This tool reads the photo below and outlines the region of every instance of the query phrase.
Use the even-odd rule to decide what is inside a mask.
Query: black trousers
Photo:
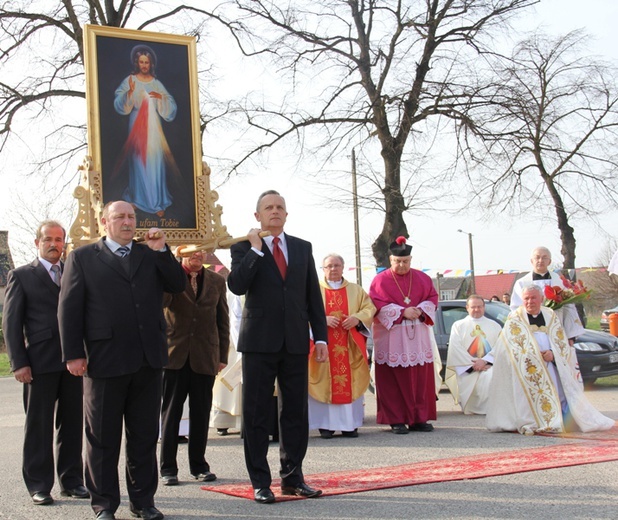
[[[137,510],[154,506],[154,497],[158,484],[156,448],[158,442],[162,370],[143,366],[136,373],[110,378],[84,378],[84,403],[86,435],[86,485],[91,494],[91,504],[95,513],[105,509],[115,512],[120,504],[118,466],[124,420],[126,460],[125,470],[128,495],[131,503]]]
[[[82,440],[83,436],[83,416],[82,379],[74,376],[66,371],[34,375],[32,383],[23,385],[23,402],[26,415],[24,434],[22,474],[27,488],[31,495],[37,492],[51,492],[54,484],[54,470],[56,470],[62,489],[70,489],[83,484]],[[56,464],[54,464],[54,444],[56,453]],[[56,434],[54,443],[54,430]]]
[[[215,376],[199,374],[191,369],[189,359],[181,370],[163,369],[163,390],[161,420],[161,436],[160,467],[161,475],[178,475],[177,457],[179,426],[182,416],[185,399],[189,398],[189,429],[188,452],[190,473],[194,475],[210,471],[210,467],[205,459],[210,413],[212,404]]]
[[[302,462],[306,453],[308,441],[308,363],[306,354],[290,354],[284,349],[275,354],[255,353],[243,353],[243,418],[245,459],[250,479],[254,488],[270,487],[272,479],[267,457],[269,442],[269,434],[272,430],[270,422],[273,390],[276,379],[278,385],[279,397],[280,478],[283,486],[294,486],[305,481],[302,471]]]

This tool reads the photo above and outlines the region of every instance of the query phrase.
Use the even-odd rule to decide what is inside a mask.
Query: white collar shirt
[[[285,234],[283,232],[278,236],[280,240],[279,247],[283,253],[287,264],[289,265],[289,261],[287,245]],[[271,253],[273,252],[273,241],[276,236],[271,235],[264,237],[264,241],[268,247]]]
[[[104,241],[105,244],[111,252],[115,254],[118,249],[124,246],[122,246],[108,237],[106,237]],[[129,250],[130,252],[132,247],[133,241],[130,241],[126,246]]]
[[[53,264],[45,259],[41,257],[38,257],[39,261],[45,268],[50,276],[50,277],[54,283],[56,283],[54,274],[51,270],[52,265],[58,265],[61,269],[61,264],[62,263],[58,262],[55,264]]]

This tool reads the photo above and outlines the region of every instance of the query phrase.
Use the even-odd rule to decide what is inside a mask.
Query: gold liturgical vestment
[[[329,404],[349,404],[363,395],[369,386],[370,379],[365,337],[355,328],[347,330],[340,326],[336,328],[328,327],[328,345],[329,359],[327,363],[317,363],[313,355],[309,358],[309,394],[317,401]],[[350,284],[344,279],[340,289],[333,289],[323,280],[319,281],[327,316],[336,316],[343,320],[347,316],[356,317],[369,331],[375,310],[374,306],[367,294],[357,284]]]

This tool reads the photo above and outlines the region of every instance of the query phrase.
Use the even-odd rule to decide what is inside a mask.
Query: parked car
[[[606,332],[610,331],[609,330],[609,317],[611,314],[618,313],[618,306],[614,307],[615,308],[605,310],[602,312],[600,322],[601,329]]]
[[[618,374],[618,338],[607,333],[586,329],[585,333],[577,337],[574,345],[582,377],[585,383],[593,383],[597,378],[610,376]],[[443,365],[445,365],[451,328],[454,322],[466,317],[465,300],[448,300],[439,302],[434,330]],[[510,311],[509,307],[501,302],[485,301],[485,316],[495,321],[503,326]]]

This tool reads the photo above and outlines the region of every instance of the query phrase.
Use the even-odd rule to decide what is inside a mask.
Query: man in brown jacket
[[[196,252],[182,259],[182,266],[187,275],[185,291],[178,294],[166,294],[164,298],[164,310],[168,328],[168,345],[169,361],[164,370],[163,382],[161,448],[160,467],[163,485],[178,485],[178,470],[177,459],[179,425],[182,417],[184,401],[189,397],[189,430],[188,451],[190,472],[194,479],[201,481],[212,481],[216,479],[205,458],[210,413],[212,402],[212,389],[217,373],[226,366],[229,347],[229,315],[226,294],[226,285],[223,277],[203,267],[205,252]]]

